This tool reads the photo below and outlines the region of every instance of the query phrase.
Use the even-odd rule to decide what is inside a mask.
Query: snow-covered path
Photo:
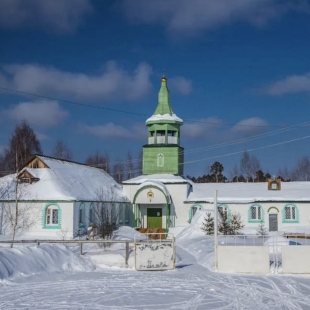
[[[310,277],[279,276],[275,275],[265,276],[247,276],[220,274],[212,272],[198,264],[195,258],[187,252],[178,247],[177,252],[182,259],[178,262],[176,270],[163,272],[139,272],[132,270],[123,270],[112,268],[108,268],[102,271],[48,274],[23,278],[19,278],[17,282],[4,280],[0,285],[0,308],[7,309],[103,309],[269,309],[310,309]]]

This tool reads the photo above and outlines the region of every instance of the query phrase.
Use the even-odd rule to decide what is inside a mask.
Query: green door
[[[160,208],[148,208],[147,211],[147,228],[162,228],[162,209]]]

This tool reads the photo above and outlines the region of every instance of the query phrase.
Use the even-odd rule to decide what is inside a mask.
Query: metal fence
[[[121,243],[125,243],[125,263],[127,267],[128,265],[129,254],[130,252],[129,245],[130,243],[134,243],[134,240],[41,240],[37,239],[35,240],[13,240],[15,241],[10,240],[0,241],[0,244],[16,245],[25,244],[35,244],[39,245],[44,243],[59,244],[74,244],[78,245],[80,249],[79,248],[80,255],[84,255],[83,248],[83,244],[95,243],[103,245],[110,244]]]
[[[270,273],[310,273],[310,244],[310,236],[306,234],[286,234],[281,236],[275,236],[235,235],[218,235],[218,241],[217,245],[218,251],[218,255],[216,255],[216,265],[220,271],[235,272],[266,273],[266,269]]]

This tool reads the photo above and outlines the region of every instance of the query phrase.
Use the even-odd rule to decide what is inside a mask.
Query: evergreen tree
[[[211,217],[211,213],[207,213],[207,217],[204,218],[204,223],[203,221],[201,229],[207,234],[205,235],[213,235],[214,233],[214,219],[215,218]]]
[[[232,213],[231,218],[229,225],[229,231],[231,235],[235,235],[240,234],[240,229],[241,231],[244,226],[244,225],[242,221],[240,213]]]
[[[228,219],[227,212],[221,209],[219,209],[219,216],[220,214],[218,225],[218,231],[223,234],[225,235],[229,235],[230,233],[230,222],[229,224]]]
[[[266,227],[265,228],[264,224],[259,224],[257,230],[256,234],[260,236],[264,236],[268,235],[268,233]]]

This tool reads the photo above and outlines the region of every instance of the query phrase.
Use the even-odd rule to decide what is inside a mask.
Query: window
[[[218,210],[220,214],[224,213],[224,215],[228,220],[228,215],[229,215],[228,211],[228,207],[226,206],[218,206]]]
[[[296,210],[295,206],[289,205],[290,206],[285,206],[285,220],[296,220]]]
[[[47,208],[46,209],[46,213],[45,224],[48,225],[58,225],[59,219],[58,207],[53,205],[52,205]]]
[[[42,229],[61,229],[62,213],[62,211],[59,205],[55,202],[48,202],[42,209],[42,218],[41,216],[42,222]]]
[[[92,223],[93,223],[93,202],[90,206],[89,215],[89,222]]]
[[[188,222],[191,223],[191,221],[194,216],[198,210],[202,210],[203,208],[203,207],[199,205],[195,205],[191,207],[189,211],[189,218]]]
[[[250,220],[256,220],[261,221],[262,219],[262,210],[261,206],[255,205],[257,206],[251,206],[250,209]]]
[[[164,155],[161,153],[157,155],[157,167],[164,167]]]
[[[85,226],[85,207],[84,203],[81,203],[79,209],[79,225],[81,226]]]

